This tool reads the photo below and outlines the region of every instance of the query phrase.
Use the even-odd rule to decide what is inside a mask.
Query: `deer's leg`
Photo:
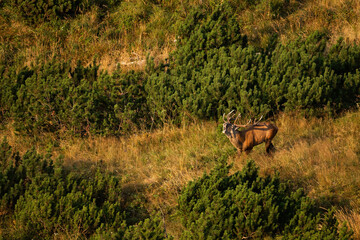
[[[246,155],[248,155],[251,151],[253,149],[249,149],[245,150]]]
[[[247,148],[244,150],[246,155],[247,155],[251,152],[252,148]]]
[[[275,151],[275,147],[274,146],[271,142],[272,141],[267,141],[265,145],[266,147],[266,152],[269,154]]]

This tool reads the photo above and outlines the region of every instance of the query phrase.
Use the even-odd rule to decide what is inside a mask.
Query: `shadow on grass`
[[[132,225],[144,220],[150,216],[150,214],[145,206],[146,200],[145,194],[146,190],[149,186],[149,184],[138,183],[121,183],[121,203],[122,208],[125,213],[126,217],[126,221],[128,225]],[[66,171],[70,171],[77,174],[83,178],[93,178],[97,171],[110,174],[117,178],[121,182],[122,182],[122,177],[126,173],[117,169],[115,173],[115,171],[109,171],[110,166],[103,161],[99,161],[95,162],[88,160],[78,160],[74,161],[73,160],[71,165],[66,166]]]

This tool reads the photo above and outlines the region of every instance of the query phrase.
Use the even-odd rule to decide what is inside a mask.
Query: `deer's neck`
[[[231,134],[231,136],[228,136],[230,141],[236,148],[241,149],[242,147],[242,145],[244,141],[244,137],[241,131],[235,130],[237,129],[232,129]]]

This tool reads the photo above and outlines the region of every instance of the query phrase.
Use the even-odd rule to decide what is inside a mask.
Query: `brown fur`
[[[278,129],[274,124],[268,122],[260,123],[253,125],[251,125],[242,130],[239,130],[239,127],[231,123],[227,122],[228,123],[224,123],[224,132],[229,139],[232,144],[238,149],[239,153],[244,151],[247,155],[253,148],[253,147],[262,143],[265,143],[266,151],[269,154],[276,149],[271,142],[274,137],[276,136]]]

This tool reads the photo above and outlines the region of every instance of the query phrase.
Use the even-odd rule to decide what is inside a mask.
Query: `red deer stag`
[[[237,119],[239,118],[240,114],[235,119],[234,123],[230,123],[230,120],[233,119],[234,115],[230,117],[230,116],[233,111],[226,115],[226,122],[225,119],[225,112],[222,119],[224,120],[223,127],[223,132],[229,139],[232,144],[237,148],[240,154],[244,150],[247,155],[252,150],[254,146],[258,145],[265,142],[266,152],[269,154],[276,149],[271,142],[277,133],[278,129],[274,124],[267,122],[260,122],[262,117],[258,120],[252,123],[250,118],[248,123],[244,125],[240,125],[236,124]],[[244,130],[238,130],[241,128],[245,128]]]

